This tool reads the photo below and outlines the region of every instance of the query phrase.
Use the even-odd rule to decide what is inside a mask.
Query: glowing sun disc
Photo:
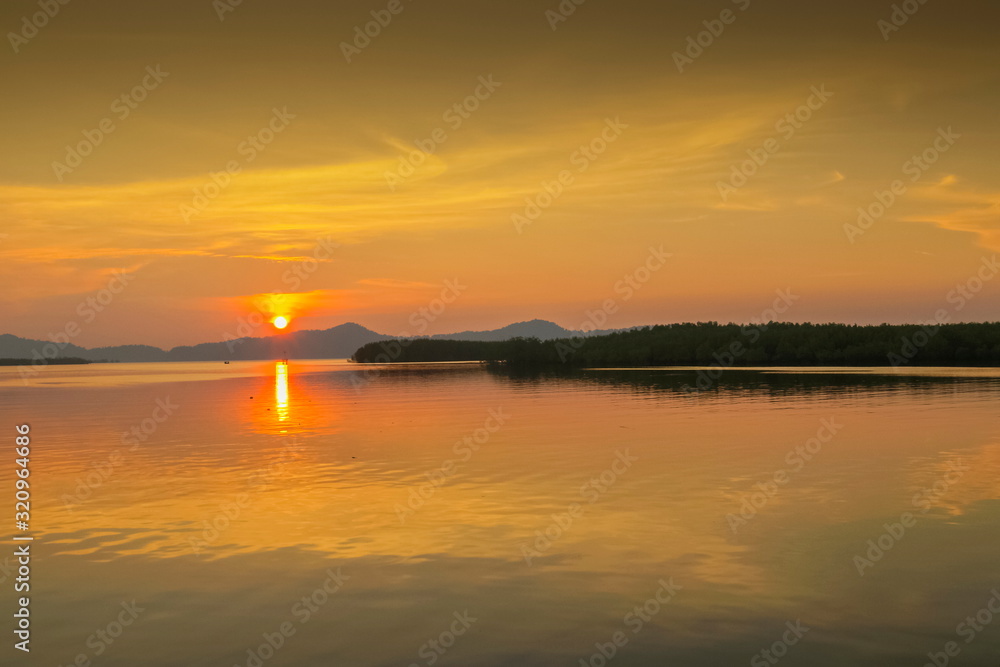
[[[288,326],[289,322],[288,319],[282,316],[277,316],[272,322],[275,327],[279,329],[283,329]]]

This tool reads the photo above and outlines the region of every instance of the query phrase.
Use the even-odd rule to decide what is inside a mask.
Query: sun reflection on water
[[[288,368],[286,362],[277,362],[275,369],[275,392],[276,410],[279,421],[287,421],[289,417]]]

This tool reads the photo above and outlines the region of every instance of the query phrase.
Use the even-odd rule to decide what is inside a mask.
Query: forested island
[[[1000,366],[1000,322],[932,325],[868,325],[776,323],[745,325],[709,322],[650,326],[603,335],[541,341],[533,338],[519,338],[503,341],[473,341],[417,339],[392,339],[366,344],[357,350],[351,360],[360,363],[475,361],[519,367],[566,365],[579,367],[612,366],[901,366],[906,364],[929,366]]]
[[[58,365],[64,365],[87,364],[93,363],[89,360],[76,357],[57,357],[45,360],[45,364]],[[0,366],[30,366],[37,361],[30,359],[8,358],[0,358]]]

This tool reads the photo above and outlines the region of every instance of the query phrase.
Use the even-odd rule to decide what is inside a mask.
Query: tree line
[[[585,366],[826,366],[1000,366],[1000,322],[933,325],[871,325],[774,323],[747,325],[702,322],[643,327],[605,335],[549,340],[519,338],[503,341],[466,341],[419,339],[394,339],[370,343],[357,350],[351,359],[360,363],[479,361],[523,367],[554,365]]]
[[[46,360],[44,364],[53,365],[64,365],[87,364],[93,363],[89,360],[76,357],[57,357]],[[0,358],[0,366],[30,366],[35,364],[37,360],[24,358]]]

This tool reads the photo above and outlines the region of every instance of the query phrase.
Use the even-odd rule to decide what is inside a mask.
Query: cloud
[[[383,278],[381,279],[364,279],[357,281],[357,284],[370,287],[389,289],[423,289],[440,287],[431,283],[424,282],[410,281]]]
[[[914,222],[930,222],[944,229],[977,235],[981,245],[991,250],[1000,250],[1000,191],[957,187],[958,179],[954,176],[949,175],[937,183],[924,185],[914,189],[915,196],[924,202],[929,211],[905,216],[903,220]]]

